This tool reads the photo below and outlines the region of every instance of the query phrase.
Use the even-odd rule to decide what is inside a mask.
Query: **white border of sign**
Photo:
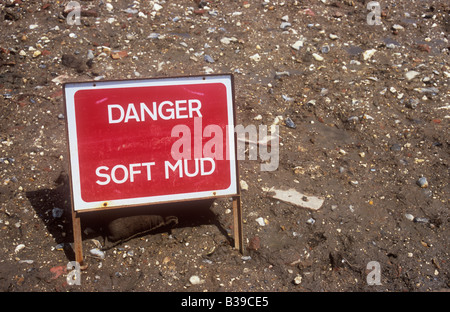
[[[226,75],[211,75],[184,77],[158,78],[108,81],[68,83],[64,84],[64,93],[65,99],[70,162],[73,205],[74,211],[99,210],[106,208],[114,208],[171,202],[238,195],[236,150],[234,130],[235,125],[234,110],[233,77],[230,73]],[[123,88],[130,88],[152,86],[168,86],[196,84],[210,84],[213,83],[221,83],[226,87],[227,97],[227,107],[229,124],[228,129],[228,133],[230,160],[230,186],[226,189],[197,192],[135,198],[116,200],[109,200],[94,202],[85,202],[81,197],[80,175],[78,154],[76,121],[74,97],[76,92],[80,90],[100,89]]]

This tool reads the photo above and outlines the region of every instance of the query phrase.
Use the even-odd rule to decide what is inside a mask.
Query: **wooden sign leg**
[[[243,234],[242,215],[241,200],[240,196],[236,196],[234,197],[233,198],[233,209],[234,227],[233,225],[234,231],[234,243],[236,250],[237,248],[242,255],[243,253]]]
[[[83,257],[82,242],[81,223],[80,218],[76,212],[72,210],[72,223],[73,227],[74,245],[75,261],[78,262],[81,267],[84,265]]]

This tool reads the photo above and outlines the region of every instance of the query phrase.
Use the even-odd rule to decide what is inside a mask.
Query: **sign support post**
[[[73,229],[74,245],[75,261],[79,263],[80,267],[83,267],[84,263],[82,245],[81,221],[77,212],[72,209],[72,221]]]
[[[242,215],[242,211],[241,200],[240,195],[233,197],[233,216],[234,222],[233,220],[234,226],[233,225],[234,233],[234,243],[235,249],[239,250],[240,253],[243,254],[243,234]]]

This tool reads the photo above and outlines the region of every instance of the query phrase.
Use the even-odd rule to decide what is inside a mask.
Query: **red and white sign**
[[[69,146],[72,192],[75,211],[147,204],[234,195],[238,193],[234,126],[233,79],[231,75],[207,75],[203,76],[114,81],[68,83],[64,85]]]

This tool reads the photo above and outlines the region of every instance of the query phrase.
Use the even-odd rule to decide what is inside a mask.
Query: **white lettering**
[[[121,123],[122,122],[127,123],[134,120],[136,122],[142,122],[146,121],[146,117],[150,117],[151,120],[156,121],[158,117],[164,120],[193,118],[196,117],[203,117],[200,110],[202,105],[199,99],[191,99],[187,100],[177,100],[174,102],[167,100],[160,102],[162,103],[153,102],[150,108],[145,102],[140,102],[138,109],[134,103],[129,103],[125,112],[124,106],[117,104],[107,104],[108,116],[108,123],[111,124]]]
[[[111,180],[109,175],[108,174],[100,173],[100,170],[109,170],[109,168],[105,166],[101,166],[96,169],[96,175],[99,177],[107,179],[104,181],[97,180],[96,183],[100,185],[105,185],[109,184],[110,180]]]
[[[121,105],[115,104],[110,104],[112,105],[108,105],[108,116],[109,124],[118,123],[120,123],[124,118],[124,110]],[[112,110],[114,108],[119,109],[120,113],[120,118],[118,119],[113,119],[113,115]]]

